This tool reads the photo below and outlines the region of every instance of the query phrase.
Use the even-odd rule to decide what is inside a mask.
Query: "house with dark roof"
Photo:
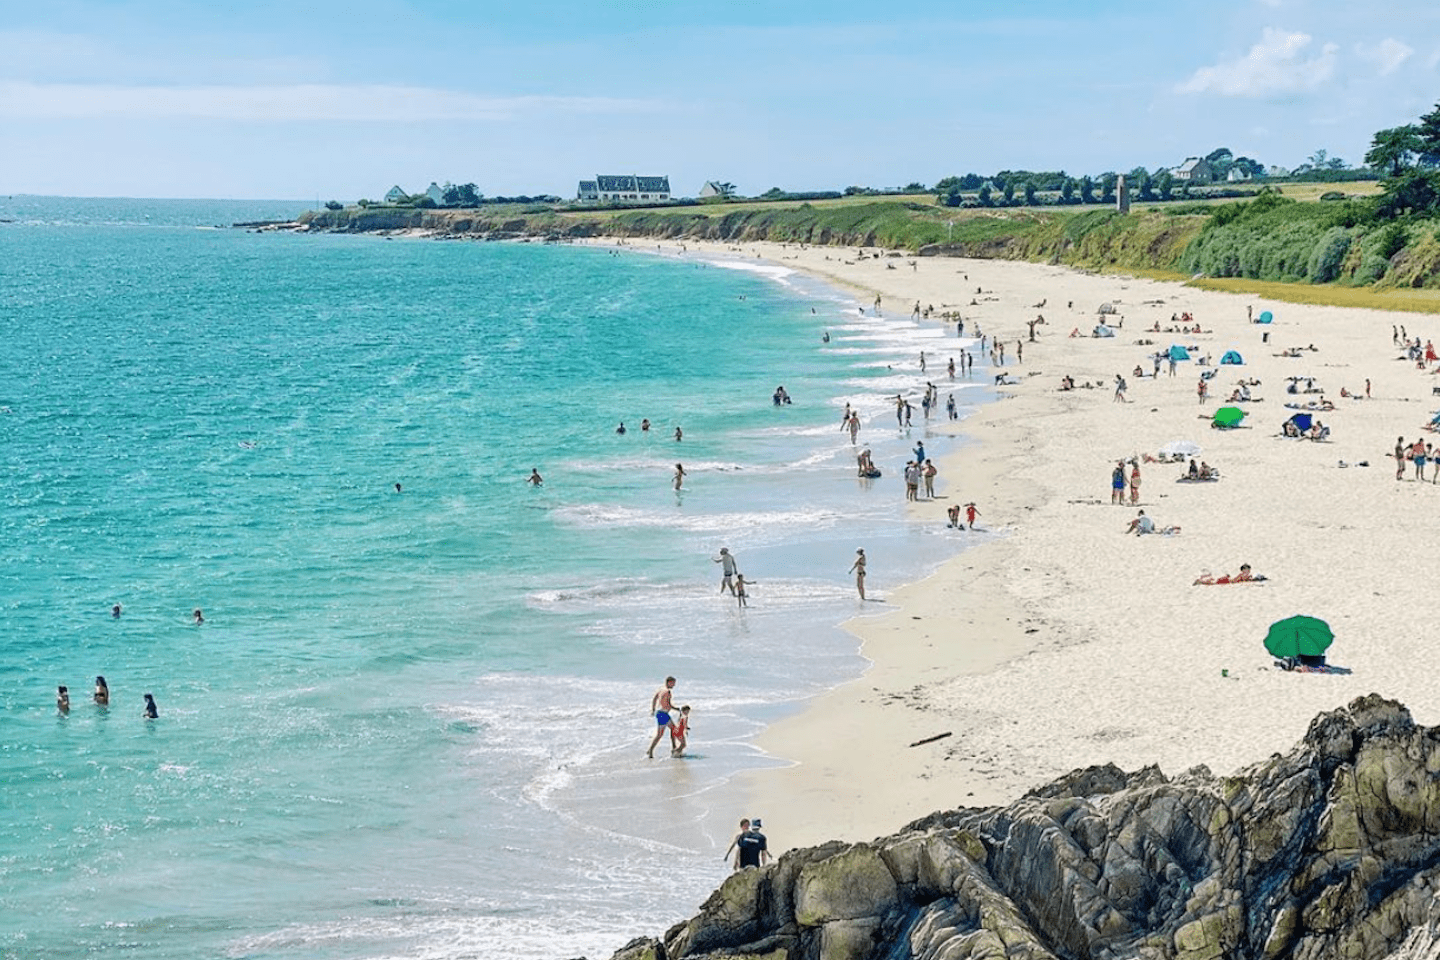
[[[645,202],[668,201],[671,197],[668,176],[600,175],[593,181],[580,181],[576,199],[603,202]]]
[[[1187,159],[1180,165],[1172,170],[1172,175],[1175,180],[1193,183],[1209,183],[1214,179],[1212,169],[1206,159],[1193,157]]]

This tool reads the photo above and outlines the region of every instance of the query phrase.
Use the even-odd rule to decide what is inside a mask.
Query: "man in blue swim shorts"
[[[647,758],[652,759],[655,747],[672,726],[670,712],[673,708],[672,703],[672,690],[676,683],[676,677],[668,676],[665,681],[664,686],[656,691],[652,698],[651,710],[656,720],[656,732],[647,752]]]

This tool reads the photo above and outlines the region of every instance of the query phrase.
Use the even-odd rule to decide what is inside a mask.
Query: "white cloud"
[[[1176,87],[1178,93],[1215,93],[1220,95],[1258,98],[1307,92],[1324,84],[1334,73],[1339,46],[1326,43],[1317,55],[1307,58],[1303,55],[1314,39],[1303,32],[1288,32],[1267,26],[1260,40],[1241,58],[1198,69],[1188,80]]]
[[[299,84],[235,86],[132,86],[93,84],[40,84],[21,81],[0,81],[0,117],[42,119],[123,118],[185,118],[251,122],[349,121],[372,122],[468,120],[505,120],[520,115],[540,113],[610,113],[655,110],[660,106],[655,101],[588,97],[540,96],[493,97],[448,90],[412,86]]]
[[[1384,76],[1392,73],[1414,54],[1415,50],[1406,44],[1393,38],[1387,38],[1375,45],[1357,44],[1355,49],[1361,58],[1374,63],[1380,75]]]

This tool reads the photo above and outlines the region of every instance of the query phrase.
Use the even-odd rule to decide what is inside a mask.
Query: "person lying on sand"
[[[1243,564],[1236,575],[1223,575],[1217,579],[1208,572],[1203,572],[1191,585],[1216,585],[1249,582],[1259,582],[1269,579],[1263,575],[1252,574],[1250,564]]]

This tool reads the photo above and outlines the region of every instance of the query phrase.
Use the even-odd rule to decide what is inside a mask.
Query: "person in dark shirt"
[[[769,861],[770,857],[768,853],[766,836],[761,832],[762,823],[759,817],[751,820],[750,828],[742,833],[737,840],[739,851],[739,862],[742,869],[749,867],[760,867]]]

